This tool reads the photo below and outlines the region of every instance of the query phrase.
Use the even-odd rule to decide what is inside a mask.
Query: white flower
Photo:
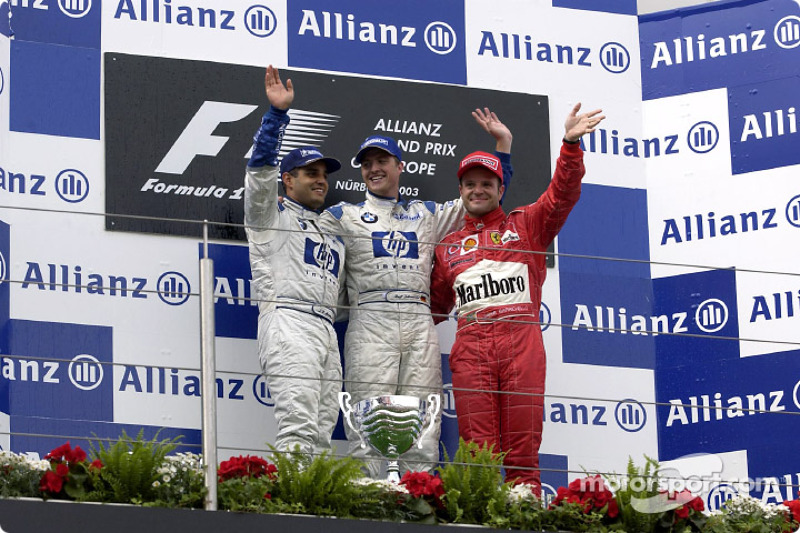
[[[374,486],[384,490],[384,491],[408,494],[408,490],[403,485],[397,484],[387,480],[378,480],[365,477],[352,480],[353,485],[364,486]]]
[[[160,482],[157,480],[155,480],[152,484],[152,485],[154,488],[158,488],[160,486]]]
[[[538,498],[533,491],[533,486],[529,484],[518,484],[511,488],[507,496],[508,502],[511,503],[532,502],[539,499]]]

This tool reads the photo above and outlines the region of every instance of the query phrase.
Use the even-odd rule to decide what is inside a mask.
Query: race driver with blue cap
[[[347,253],[346,282],[350,308],[344,351],[345,388],[352,396],[353,403],[376,396],[399,394],[416,396],[424,400],[432,393],[440,394],[442,389],[441,352],[430,310],[430,279],[435,245],[446,235],[462,225],[465,212],[461,198],[443,204],[402,198],[399,193],[400,176],[404,167],[402,152],[394,139],[376,135],[368,137],[361,145],[353,161],[358,164],[367,188],[365,201],[356,205],[341,203],[327,209],[320,217],[326,231],[344,238]],[[429,471],[439,462],[440,416],[436,416],[434,429],[426,434],[421,449],[415,446],[402,456],[401,471]],[[495,138],[497,155],[502,162],[506,187],[511,177],[510,151],[512,140],[511,131],[487,108],[472,113],[478,124]],[[379,477],[381,464],[377,455],[368,448],[361,448],[359,438],[346,427],[352,455],[365,461],[371,477]]]
[[[252,155],[247,165],[245,181],[245,220],[254,290],[259,305],[258,340],[260,361],[274,402],[278,428],[275,445],[279,451],[293,451],[297,445],[302,453],[318,453],[330,449],[332,432],[338,417],[338,393],[341,389],[341,366],[337,336],[332,326],[344,291],[340,281],[344,273],[345,249],[341,239],[324,233],[319,226],[319,215],[328,191],[328,174],[340,170],[339,160],[325,157],[315,146],[298,148],[286,153],[278,168],[278,157],[285,129],[289,121],[288,109],[294,98],[294,89],[290,79],[283,86],[277,69],[268,66],[265,78],[265,87],[270,106],[254,139]],[[282,203],[278,204],[278,178],[280,174],[286,194]]]

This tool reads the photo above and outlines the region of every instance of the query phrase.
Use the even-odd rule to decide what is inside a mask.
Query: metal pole
[[[208,220],[204,224],[204,246],[203,257],[200,261],[200,310],[201,330],[202,420],[203,454],[205,466],[205,484],[207,491],[205,510],[217,510],[217,443],[216,412],[216,375],[215,352],[214,278],[213,260],[208,258]]]

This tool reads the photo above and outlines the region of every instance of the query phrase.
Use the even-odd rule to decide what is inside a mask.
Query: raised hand
[[[278,69],[270,65],[267,68],[265,76],[265,89],[268,100],[273,107],[284,110],[288,109],[292,104],[294,97],[294,91],[291,79],[287,79],[286,86],[282,83]]]
[[[565,124],[565,140],[572,142],[578,141],[584,134],[594,132],[598,124],[607,117],[601,114],[602,110],[598,109],[582,114],[578,114],[581,107],[581,103],[577,103],[567,117]]]
[[[496,142],[496,150],[500,152],[510,153],[511,144],[513,139],[512,133],[509,129],[498,117],[498,116],[487,107],[482,110],[478,107],[471,113],[478,124],[487,132],[495,138]]]

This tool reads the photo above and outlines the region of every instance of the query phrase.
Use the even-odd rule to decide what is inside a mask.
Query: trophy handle
[[[343,414],[344,419],[354,434],[358,435],[361,442],[361,447],[366,449],[366,445],[360,431],[357,430],[351,420],[351,415],[353,414],[353,410],[350,404],[351,394],[347,392],[339,392],[338,395],[339,404]]]
[[[427,412],[429,420],[429,424],[422,432],[417,442],[417,447],[421,449],[423,446],[422,442],[427,433],[432,429],[435,424],[436,417],[440,411],[441,405],[441,397],[437,394],[432,393],[427,396],[428,404]]]

